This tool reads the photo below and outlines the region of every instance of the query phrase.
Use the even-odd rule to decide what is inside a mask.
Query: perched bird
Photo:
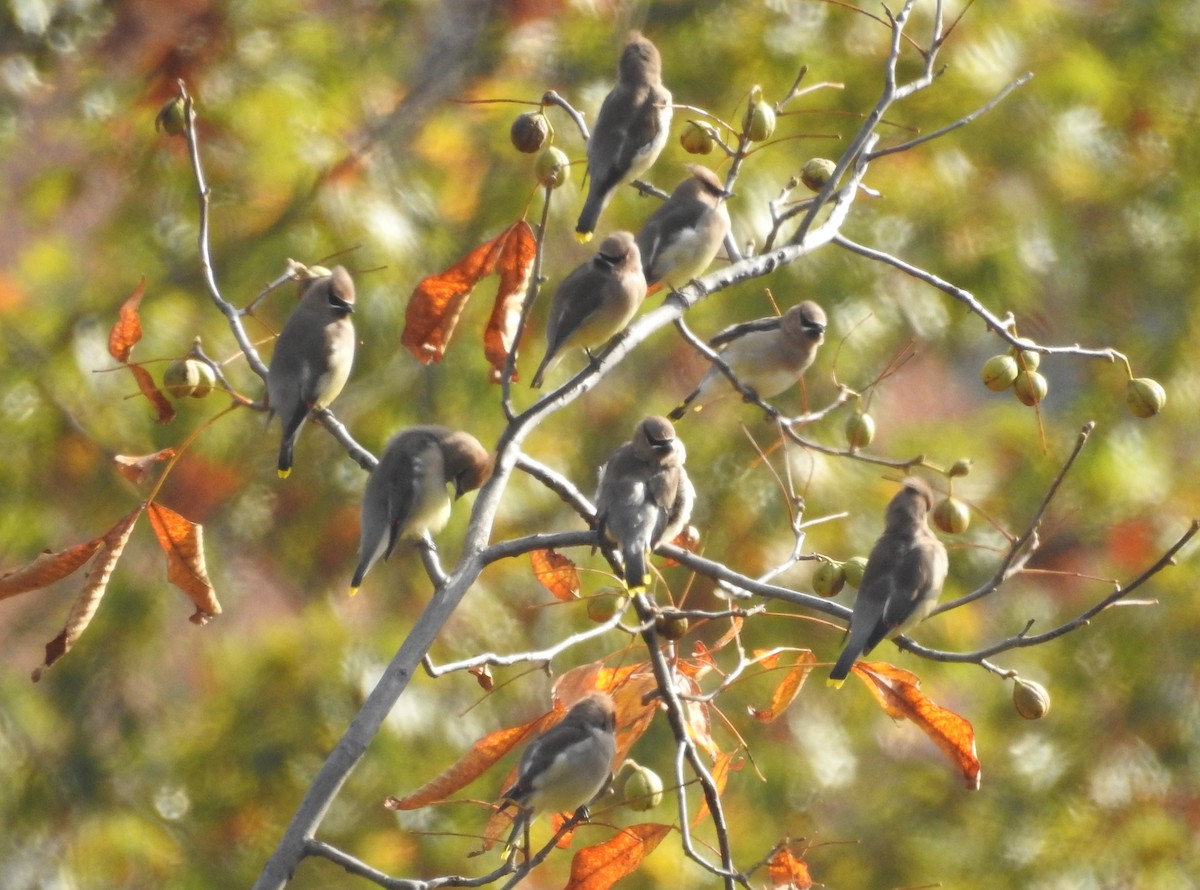
[[[585,242],[591,239],[599,216],[619,186],[638,177],[652,165],[666,144],[672,115],[671,94],[662,84],[660,55],[656,47],[639,32],[633,31],[630,35],[619,62],[617,83],[602,104],[587,144],[589,191],[576,226],[577,239]]]
[[[578,699],[562,720],[539,735],[526,747],[519,762],[516,780],[502,795],[505,800],[519,807],[522,813],[514,823],[512,838],[523,827],[527,830],[530,822],[542,813],[574,812],[591,802],[610,780],[616,751],[615,708],[612,698],[607,693],[591,692]]]
[[[716,255],[730,229],[730,219],[725,199],[731,196],[715,173],[706,167],[690,165],[691,176],[678,185],[667,200],[660,205],[644,224],[636,237],[647,285],[651,289],[660,282],[674,289],[682,288],[705,271]]]
[[[598,534],[616,544],[622,556],[626,586],[632,592],[643,590],[649,579],[646,563],[646,552],[678,535],[690,519],[695,493],[684,467],[686,452],[671,423],[661,416],[648,416],[635,429],[632,439],[619,447],[602,469],[596,499]]]
[[[341,391],[349,376],[355,349],[355,336],[350,314],[354,311],[355,291],[353,282],[345,267],[338,265],[330,275],[301,283],[301,299],[280,333],[270,362],[268,378],[268,400],[270,413],[280,415],[283,429],[278,462],[278,476],[285,479],[291,472],[294,445],[300,430],[310,411],[326,408]]]
[[[869,555],[851,617],[849,638],[828,679],[829,686],[840,687],[857,659],[866,655],[885,638],[903,634],[927,617],[937,603],[948,569],[946,548],[928,527],[927,518],[933,506],[933,494],[927,483],[917,477],[908,477],[887,507],[884,531]]]
[[[419,540],[428,532],[434,535],[446,526],[452,503],[446,485],[453,485],[455,499],[481,486],[491,475],[492,461],[486,449],[471,434],[433,425],[409,427],[392,438],[368,480],[362,501],[359,562],[351,582],[350,595],[356,593],[366,573],[379,558],[387,559],[399,541]]]
[[[597,254],[576,268],[562,281],[551,302],[547,322],[547,346],[545,355],[532,380],[531,386],[536,389],[542,385],[544,375],[556,366],[569,347],[578,346],[587,349],[603,344],[626,326],[645,298],[646,287],[637,246],[632,233],[620,231],[607,237],[601,244]]]
[[[796,382],[812,363],[823,340],[826,327],[826,316],[820,306],[811,301],[805,301],[787,310],[780,319],[766,319],[750,323],[751,331],[731,341],[720,355],[741,383],[764,399],[772,398]],[[690,408],[695,411],[734,391],[719,368],[713,365],[705,374],[700,383],[668,416],[673,420],[680,420]]]

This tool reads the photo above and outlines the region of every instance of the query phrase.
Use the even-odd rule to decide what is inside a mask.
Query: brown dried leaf
[[[166,448],[159,451],[146,455],[137,456],[115,455],[114,460],[118,472],[127,479],[135,483],[141,483],[156,463],[174,458],[177,454],[174,448]]]
[[[28,565],[0,576],[0,600],[13,596],[48,586],[72,574],[100,549],[104,542],[104,537],[98,537],[89,541],[78,544],[60,552],[43,551]]]
[[[113,358],[122,363],[127,363],[133,347],[142,338],[142,328],[137,309],[145,293],[145,277],[142,276],[138,285],[121,306],[118,319],[110,330],[109,343],[109,351]]]
[[[419,282],[410,299],[406,311],[406,322],[401,341],[419,361],[427,364],[440,362],[470,293],[479,280],[493,271],[501,252],[509,229],[498,236],[476,247],[450,267]]]
[[[700,542],[700,531],[693,525],[688,525],[669,543],[672,545],[693,553],[695,552]],[[678,561],[668,558],[664,560],[663,566],[667,568],[679,565]]]
[[[689,733],[694,743],[708,753],[715,760],[721,752],[712,737],[710,720],[708,710],[708,704],[702,701],[684,700],[683,705]],[[689,696],[698,696],[703,693],[697,681],[686,673],[680,672],[677,676],[677,693]]]
[[[796,697],[816,663],[813,653],[808,650],[801,650],[797,656],[795,663],[775,689],[769,707],[761,709],[750,706],[748,710],[753,718],[762,723],[769,723],[777,719]]]
[[[88,571],[85,585],[72,607],[62,632],[46,645],[46,652],[43,664],[33,671],[32,680],[37,683],[45,671],[68,652],[86,629],[95,613],[104,594],[109,580],[137,519],[144,508],[140,505],[133,511],[124,517],[101,538],[102,547]]]
[[[170,423],[174,418],[176,413],[175,409],[167,397],[156,385],[149,372],[140,364],[127,365],[134,375],[140,390],[151,403],[155,409],[157,415],[155,421],[160,424]]]
[[[413,810],[444,799],[472,782],[518,745],[545,729],[553,722],[552,717],[560,718],[562,714],[551,711],[523,725],[499,730],[477,741],[467,753],[451,766],[415,791],[403,797],[388,796],[383,805],[391,810]]]
[[[715,653],[719,651],[738,638],[745,619],[739,616],[735,616],[730,619],[730,627],[719,639],[712,644],[710,652]]]
[[[476,678],[477,682],[484,691],[489,692],[493,690],[495,685],[490,666],[486,665],[468,668],[468,673]]]
[[[167,557],[169,581],[183,591],[197,607],[197,612],[191,617],[192,623],[205,624],[208,618],[220,614],[221,610],[206,569],[203,547],[202,526],[188,520],[179,514],[157,503],[149,505],[149,517],[156,536]]]
[[[531,550],[530,557],[535,576],[539,582],[560,601],[568,602],[578,599],[580,595],[580,581],[574,562],[553,549]]]
[[[484,335],[484,353],[492,368],[490,379],[495,383],[500,381],[507,358],[518,332],[521,313],[534,265],[537,245],[532,229],[524,220],[519,220],[505,233],[502,250],[497,265],[500,279],[495,302]],[[520,380],[514,365],[513,381]]]
[[[711,773],[718,797],[724,792],[730,772],[738,772],[744,767],[744,760],[733,761],[737,752],[727,753],[721,753],[716,757]],[[706,799],[702,797],[701,804],[693,821],[693,827],[699,824],[710,811]]]
[[[798,858],[785,846],[776,851],[767,864],[772,890],[809,890],[814,885],[806,863],[802,859]]]
[[[968,790],[978,790],[981,782],[981,767],[978,759],[972,725],[963,717],[938,705],[920,691],[920,680],[916,675],[883,662],[859,662],[854,665],[854,672],[868,687],[888,714],[894,718],[903,718],[914,722],[962,772]]]
[[[573,857],[570,878],[564,890],[605,890],[635,871],[641,863],[673,829],[668,825],[645,823],[620,829],[617,834],[604,843],[582,849]]]

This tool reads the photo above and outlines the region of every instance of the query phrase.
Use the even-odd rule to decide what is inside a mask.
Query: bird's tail
[[[857,658],[857,653],[848,647],[840,655],[827,680],[827,685],[833,688],[840,688],[849,674]]]
[[[629,547],[623,551],[624,567],[624,574],[626,586],[630,593],[636,593],[644,590],[650,579],[646,563],[646,551],[644,546]]]
[[[576,239],[582,243],[586,243],[592,239],[599,217],[608,201],[610,191],[605,191],[593,176],[589,183],[588,194],[576,225]]]
[[[686,414],[691,404],[700,394],[702,388],[698,387],[689,394],[676,408],[672,410],[668,416],[671,421],[680,421]]]

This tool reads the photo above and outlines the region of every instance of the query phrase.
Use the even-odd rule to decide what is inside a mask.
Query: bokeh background
[[[358,271],[360,355],[335,412],[376,453],[395,430],[414,421],[461,425],[491,446],[505,424],[480,348],[493,285],[480,287],[441,366],[422,367],[398,344],[411,288],[526,212],[538,219],[531,160],[508,143],[515,104],[462,104],[467,99],[535,100],[554,87],[592,118],[611,83],[625,31],[639,26],[658,44],[674,98],[737,122],[752,84],[777,101],[807,64],[807,83],[837,83],[790,104],[771,144],[748,159],[730,207],[738,244],[762,243],[769,202],[810,156],[835,157],[881,89],[887,28],[844,5],[818,2],[285,2],[13,0],[0,13],[0,509],[0,565],[5,571],[103,532],[147,494],[115,474],[110,458],[178,445],[229,400],[186,401],[172,425],[160,426],[105,348],[118,305],[145,275],[141,361],[182,355],[197,335],[246,395],[262,394],[203,287],[196,253],[197,194],[183,140],[155,133],[154,116],[182,78],[195,96],[211,199],[214,270],[227,298],[244,306],[294,258],[310,264],[332,256]],[[1197,295],[1200,12],[1193,3],[950,2],[938,83],[890,111],[881,135],[895,143],[959,119],[1027,70],[1036,77],[968,128],[874,164],[845,232],[964,287],[1041,343],[1116,347],[1169,391],[1166,413],[1144,422],[1126,410],[1122,365],[1064,355],[1042,363],[1051,390],[1039,414],[978,382],[982,361],[1003,348],[976,317],[931,288],[836,248],[720,294],[688,315],[701,334],[772,311],[812,297],[830,312],[829,340],[803,387],[779,398],[786,411],[829,403],[840,383],[862,390],[908,345],[917,355],[868,393],[882,457],[975,462],[954,491],[979,509],[967,534],[951,540],[950,597],[974,589],[995,569],[1001,528],[1022,531],[1086,420],[1097,430],[1047,515],[1034,568],[982,603],[929,621],[915,636],[929,645],[964,651],[1069,618],[1152,563],[1197,514]],[[86,636],[36,686],[28,680],[81,585],[78,577],[0,605],[0,888],[225,888],[252,884],[318,767],[429,597],[416,556],[399,553],[348,600],[363,474],[319,428],[304,431],[292,479],[274,478],[277,428],[245,409],[208,428],[168,479],[161,500],[205,527],[206,557],[225,613],[203,630],[188,623],[191,605],[167,582],[159,548],[142,523]],[[750,864],[782,837],[808,838],[813,876],[827,887],[1184,888],[1200,885],[1200,612],[1191,547],[1138,593],[1151,604],[1115,609],[1057,642],[995,659],[1049,687],[1053,710],[1036,724],[1014,714],[1010,685],[974,666],[931,664],[882,646],[878,655],[919,673],[929,695],[973,721],[983,764],[983,789],[972,794],[924,735],[885,716],[858,682],[836,694],[814,681],[777,724],[755,726],[744,708],[766,702],[779,673],[737,683],[717,702],[754,756],[725,793],[737,859]],[[380,802],[423,784],[483,734],[545,710],[550,679],[529,667],[498,671],[501,690],[487,697],[467,675],[416,679],[329,814],[319,835],[393,874],[418,877],[463,870],[487,811],[468,802],[395,817]],[[759,448],[804,497],[808,549],[840,559],[868,552],[895,484],[881,466],[781,447],[759,413],[732,402],[683,422],[704,553],[753,576],[784,559],[792,546],[786,501]],[[654,335],[595,390],[547,421],[525,448],[590,492],[597,467],[645,412],[666,412],[693,384],[704,366],[671,329]],[[488,568],[433,650],[439,661],[540,646],[589,625],[584,604],[555,604],[521,559]],[[583,526],[555,497],[520,475],[511,483],[492,538]],[[745,629],[748,647],[803,646],[832,661],[839,630],[779,604]],[[549,288],[589,252],[572,241],[583,164],[553,199],[545,254]],[[668,837],[627,887],[693,887],[713,884]],[[600,228],[637,228],[653,206],[629,189],[612,202]],[[249,326],[265,353],[294,297],[276,292]],[[672,140],[648,178],[668,190],[685,175],[678,111]],[[325,861],[305,862],[292,887],[361,886]],[[666,776],[672,756],[665,727],[655,726],[633,753]],[[561,655],[556,672],[621,651],[628,639],[620,635]],[[711,606],[711,584],[667,569],[670,595]],[[613,584],[601,560],[579,550],[586,594]],[[816,441],[840,447],[847,407],[806,431]],[[557,145],[579,161],[584,147],[566,118],[552,110]],[[461,506],[440,541],[444,560],[456,558],[468,510]],[[544,298],[535,310],[520,368],[540,358]],[[559,853],[527,886],[562,886],[568,855]],[[497,771],[466,792],[488,801],[503,781]],[[919,2],[911,34],[928,34],[932,3]],[[807,591],[804,563],[780,580]],[[708,642],[724,630],[714,622],[691,635]],[[900,73],[919,70],[910,46]],[[670,802],[650,817],[673,821]]]

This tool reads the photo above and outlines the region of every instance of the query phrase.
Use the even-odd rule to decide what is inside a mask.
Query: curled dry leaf
[[[611,838],[604,843],[582,849],[573,857],[570,878],[564,890],[606,890],[623,878],[636,871],[642,862],[673,829],[668,825],[645,823],[622,828]]]
[[[516,336],[510,325],[516,325],[511,312],[514,300],[518,309],[525,290],[518,285],[530,274],[524,267],[533,265],[528,245],[534,239],[527,223],[520,220],[494,238],[478,246],[447,269],[420,281],[410,298],[406,311],[406,322],[401,341],[421,363],[435,363],[441,361],[470,293],[479,280],[501,268],[501,282],[492,318],[495,323],[495,332],[490,335],[495,342],[489,345],[489,334],[485,333],[485,350],[493,365],[493,379],[498,379],[497,370],[503,367],[504,357],[501,346],[506,337]]]
[[[179,514],[157,503],[149,505],[149,517],[156,536],[167,557],[169,581],[183,591],[197,607],[197,612],[189,619],[194,623],[201,624],[206,623],[208,617],[218,615],[222,612],[207,572],[203,553],[202,526],[188,520]]]
[[[114,461],[117,470],[122,476],[136,484],[143,482],[155,463],[171,459],[177,455],[174,448],[167,448],[150,454],[138,456],[116,455]]]
[[[102,546],[87,573],[85,585],[73,605],[62,632],[47,644],[44,663],[32,672],[32,681],[38,682],[45,670],[66,654],[86,629],[95,613],[106,590],[107,584],[116,565],[137,519],[144,508],[140,506],[124,517],[101,538]]]
[[[811,650],[800,650],[794,663],[774,690],[770,706],[761,709],[750,706],[749,711],[754,719],[765,724],[777,719],[796,697],[817,662]]]
[[[920,691],[920,680],[916,675],[883,662],[859,662],[854,665],[854,672],[871,690],[880,704],[889,715],[897,719],[907,719],[915,723],[961,771],[968,790],[978,790],[981,782],[981,767],[978,759],[972,725],[963,717],[938,705]]]
[[[143,395],[150,401],[156,412],[155,421],[160,424],[170,423],[175,418],[176,410],[164,393],[157,387],[148,371],[142,365],[134,364],[128,366],[135,378]]]
[[[683,700],[683,705],[688,731],[694,743],[716,760],[721,751],[713,740],[707,702],[692,700]],[[677,675],[676,687],[678,693],[689,696],[701,696],[703,691],[693,677],[681,670]]]
[[[467,669],[468,673],[476,678],[477,682],[484,691],[489,692],[493,690],[495,685],[493,676],[489,665],[483,665]]]
[[[118,319],[110,330],[109,341],[109,351],[112,357],[123,364],[127,363],[133,347],[142,338],[142,328],[138,311],[138,307],[145,293],[145,277],[143,276],[135,289],[124,301],[119,311]]]
[[[720,753],[715,757],[711,773],[718,798],[724,792],[730,772],[738,772],[744,767],[744,761],[739,758],[735,762],[736,752]],[[693,827],[699,824],[710,812],[707,801],[702,796],[700,806],[693,821]]]
[[[78,544],[60,552],[43,551],[32,563],[0,576],[0,599],[6,598],[48,586],[74,573],[104,545],[104,537],[98,537],[89,541]]]
[[[508,230],[498,262],[499,284],[491,315],[484,332],[484,353],[492,368],[490,378],[493,383],[500,382],[508,353],[512,348],[518,332],[522,307],[528,290],[536,255],[536,239],[528,224],[523,219]],[[520,380],[514,368],[513,380]]]
[[[574,562],[553,549],[544,549],[529,552],[535,576],[539,582],[560,601],[568,602],[578,599],[580,595],[580,581]]]
[[[772,855],[767,864],[772,890],[808,890],[814,885],[807,865],[804,860],[797,857],[784,845]]]

